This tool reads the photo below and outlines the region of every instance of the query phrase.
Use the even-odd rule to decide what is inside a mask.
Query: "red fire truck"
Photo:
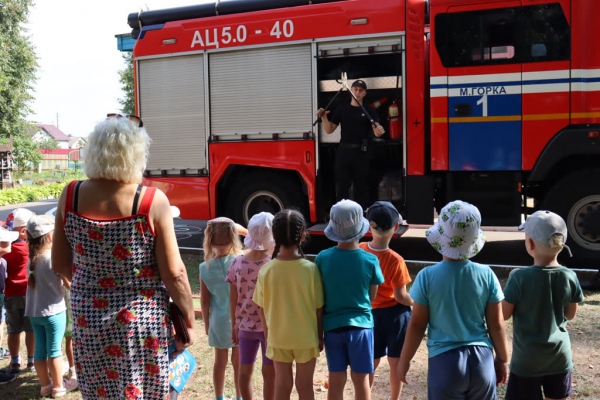
[[[334,161],[339,134],[325,135],[319,124],[313,127],[315,112],[329,102],[339,90],[342,71],[351,80],[361,78],[369,87],[366,103],[376,105],[387,135],[370,143],[370,200],[392,201],[411,224],[433,224],[434,210],[457,198],[479,206],[486,226],[517,226],[534,209],[550,209],[562,215],[568,223],[570,245],[578,263],[600,260],[600,53],[593,49],[600,40],[600,30],[595,20],[600,13],[600,2],[593,0],[341,0],[240,0],[129,14],[129,23],[137,40],[134,50],[137,108],[153,141],[144,183],[162,189],[186,219],[208,219],[225,214],[243,223],[256,212],[291,207],[301,210],[312,223],[324,222],[335,199]],[[346,91],[331,108],[351,100]]]

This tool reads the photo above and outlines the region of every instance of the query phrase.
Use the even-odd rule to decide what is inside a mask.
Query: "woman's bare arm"
[[[166,286],[170,296],[181,311],[187,326],[188,330],[192,330],[190,334],[192,344],[194,340],[193,331],[195,327],[195,319],[192,295],[187,273],[185,266],[181,258],[175,234],[171,209],[166,195],[161,191],[157,189],[150,211],[150,218],[153,223],[156,236],[155,252],[158,268],[161,278]]]
[[[68,185],[64,189],[60,197],[55,215],[55,227],[53,235],[51,260],[53,271],[65,278],[70,282],[72,279],[72,271],[73,259],[72,250],[64,231],[64,221],[67,192]]]

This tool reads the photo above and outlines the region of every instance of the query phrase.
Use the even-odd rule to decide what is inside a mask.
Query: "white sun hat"
[[[486,238],[483,231],[480,229],[481,223],[481,215],[477,207],[462,201],[458,200],[449,203],[442,209],[438,220],[434,226],[426,231],[426,238],[436,251],[445,256],[453,259],[464,260],[470,259],[479,253],[485,244]]]
[[[364,236],[368,232],[369,226],[369,221],[363,215],[363,209],[359,204],[351,200],[344,199],[332,206],[330,213],[330,221],[324,232],[327,238],[336,242],[350,242],[358,240]]]
[[[0,228],[0,242],[11,242],[11,243],[17,240],[19,236],[19,232],[6,230],[7,229]]]
[[[272,234],[272,225],[274,217],[271,213],[265,212],[253,215],[248,224],[248,232],[244,240],[244,245],[253,250],[267,250],[273,248],[275,245],[275,241]]]

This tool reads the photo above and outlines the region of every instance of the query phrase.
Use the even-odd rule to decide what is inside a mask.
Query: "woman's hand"
[[[205,333],[208,337],[209,333],[209,321],[207,321],[209,320],[205,321],[204,325],[205,329]]]
[[[171,354],[171,358],[175,357],[182,353],[186,348],[191,346],[194,344],[195,338],[194,328],[192,328],[188,327],[187,330],[190,338],[189,342],[185,343],[184,343],[180,334],[176,334],[174,342],[175,346],[175,351]]]

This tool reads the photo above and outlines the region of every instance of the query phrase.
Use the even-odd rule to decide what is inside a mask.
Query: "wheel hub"
[[[574,205],[569,213],[568,222],[569,232],[575,241],[583,247],[593,250],[600,250],[600,195],[594,195],[583,198]]]
[[[249,196],[244,205],[243,215],[245,224],[247,225],[249,220],[252,216],[261,212],[268,212],[274,215],[285,208],[280,198],[272,192],[266,191],[258,191]]]

